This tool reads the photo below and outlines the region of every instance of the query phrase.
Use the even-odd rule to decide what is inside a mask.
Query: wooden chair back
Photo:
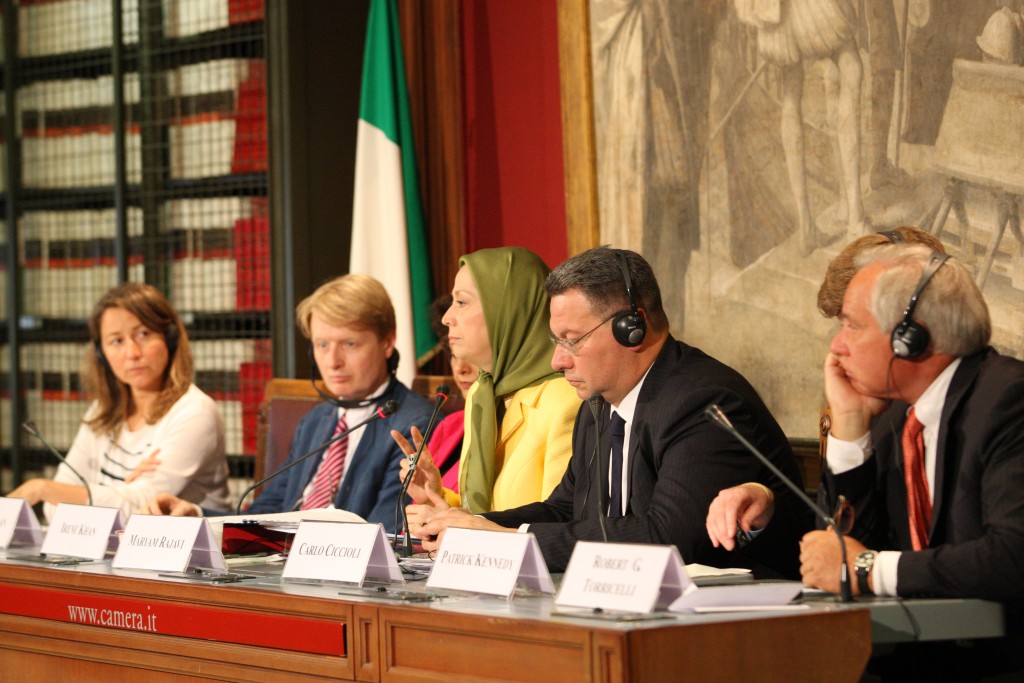
[[[292,438],[299,422],[321,399],[308,380],[274,378],[267,382],[264,399],[259,408],[257,434],[257,449],[254,467],[254,481],[258,481],[276,470],[287,458]]]
[[[414,379],[411,387],[412,391],[421,395],[433,402],[437,387],[443,384],[449,388],[449,398],[442,408],[443,414],[450,414],[465,407],[465,401],[455,382],[454,377],[447,375],[417,375]]]

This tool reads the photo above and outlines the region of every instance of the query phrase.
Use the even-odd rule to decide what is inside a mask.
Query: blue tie
[[[609,517],[622,517],[622,484],[623,450],[625,431],[625,420],[617,413],[613,413],[609,429],[611,440],[611,465],[610,484]]]

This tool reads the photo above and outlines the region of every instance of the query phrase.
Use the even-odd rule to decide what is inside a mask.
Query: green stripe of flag
[[[377,128],[399,147],[401,155],[408,247],[412,307],[416,357],[423,358],[435,346],[436,339],[429,323],[429,308],[433,295],[422,205],[420,199],[415,153],[396,4],[394,0],[372,0],[369,15],[361,94],[360,118]]]

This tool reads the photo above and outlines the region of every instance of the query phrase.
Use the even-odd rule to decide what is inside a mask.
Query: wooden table
[[[339,586],[283,584],[272,578],[256,583],[213,585],[154,577],[153,573],[114,571],[105,562],[56,569],[0,559],[0,658],[6,680],[141,681],[280,681],[291,680],[428,681],[489,680],[558,681],[773,680],[857,680],[871,653],[871,612],[822,604],[803,612],[727,615],[675,615],[649,621],[615,622],[552,615],[551,597],[517,597],[512,601],[475,597],[453,597],[428,603],[410,604],[378,598],[339,594]]]

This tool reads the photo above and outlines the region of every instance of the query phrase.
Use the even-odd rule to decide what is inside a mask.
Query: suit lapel
[[[514,399],[510,401],[508,407],[505,411],[498,426],[499,436],[498,442],[496,446],[496,450],[503,448],[504,444],[524,425],[524,411],[526,403],[532,403],[538,394],[535,390],[534,395],[520,396],[518,401]],[[528,392],[536,387],[522,389],[516,393]]]
[[[960,407],[966,396],[978,373],[981,361],[986,354],[977,354],[963,359],[955,372],[943,404],[942,414],[937,441],[935,487],[931,528],[929,534],[929,544],[942,531],[940,522],[943,518],[943,511],[953,493],[947,490],[947,481],[955,482],[958,459],[954,454],[948,453],[949,425],[953,416]]]
[[[668,373],[673,367],[679,363],[680,347],[687,348],[669,335],[655,361],[648,372],[638,395],[633,417],[629,424],[629,446],[627,470],[624,474],[627,482],[627,515],[631,510],[631,504],[635,491],[635,485],[638,481],[637,474],[640,449],[639,426],[641,419],[650,421],[657,413],[657,406],[654,401],[660,394]]]

